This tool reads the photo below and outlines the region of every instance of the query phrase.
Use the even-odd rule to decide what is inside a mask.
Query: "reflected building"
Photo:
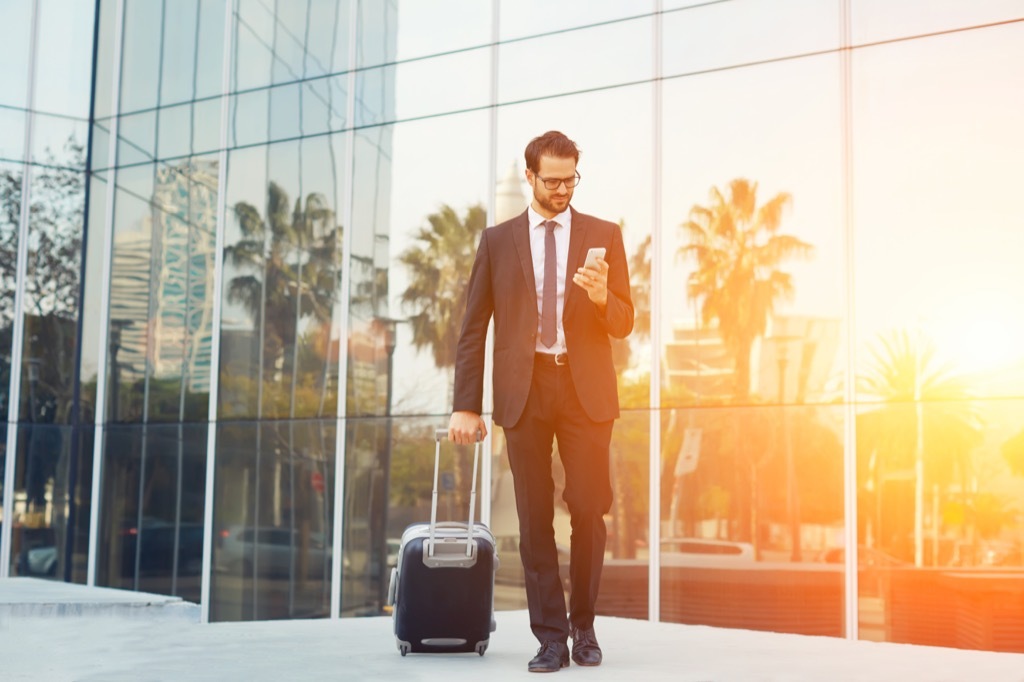
[[[634,336],[614,348],[623,407],[612,444],[613,495],[602,614],[844,637],[1024,651],[1024,622],[987,595],[994,584],[1019,600],[1023,526],[1013,511],[1024,494],[1020,376],[1024,310],[1019,266],[1021,209],[1012,183],[1019,159],[1024,23],[1008,3],[875,3],[611,1],[580,6],[555,2],[451,3],[348,0],[264,3],[253,0],[101,0],[62,4],[21,0],[0,4],[0,204],[0,406],[7,408],[0,443],[0,573],[181,595],[201,603],[205,620],[259,620],[386,614],[388,581],[403,527],[430,514],[432,433],[449,419],[451,360],[479,229],[521,214],[530,199],[520,156],[529,139],[554,127],[582,147],[575,209],[621,223],[638,314]],[[501,535],[498,608],[523,607],[504,434],[494,428],[477,510]],[[447,452],[439,499],[445,516],[462,518],[471,457]],[[749,358],[723,343],[722,327],[747,332]],[[847,580],[846,551],[857,552],[858,586]],[[708,277],[697,301],[686,296],[697,272]]]

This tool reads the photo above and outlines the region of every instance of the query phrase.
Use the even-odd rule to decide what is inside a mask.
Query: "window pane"
[[[638,1],[634,0],[561,0],[557,2],[546,2],[542,0],[521,0],[517,2],[501,3],[500,36],[502,40],[506,40],[556,31],[561,31],[587,25],[608,22],[641,15],[649,14],[654,8],[654,3],[649,0]]]
[[[173,3],[165,3],[161,27],[162,33],[162,72],[160,76],[160,101],[162,105],[186,102],[194,96],[194,89],[193,75],[197,67],[196,61],[197,15],[199,0],[180,0]]]
[[[151,339],[152,297],[154,272],[151,255],[154,251],[153,206],[153,166],[147,165],[119,170],[117,174],[118,187],[115,199],[114,238],[111,271],[108,365],[107,415],[110,421],[140,421],[144,419],[144,397]]]
[[[418,0],[400,2],[398,6],[397,35],[397,60],[410,59],[488,44],[492,39],[491,4],[478,2],[474,0]]]
[[[85,158],[84,147],[87,141],[87,122],[36,114],[34,118],[32,135],[33,161],[49,165],[57,165],[80,169],[85,169]]]
[[[26,114],[23,110],[15,109],[0,108],[0,158],[7,161],[19,161],[25,158],[25,134]]]
[[[23,108],[27,106],[28,84],[28,71],[32,18],[32,0],[11,0],[0,5],[0,63],[8,66],[0,71],[0,104]]]
[[[663,72],[669,76],[839,48],[839,3],[814,0],[777,0],[768,4],[757,0],[733,0],[723,3],[713,3],[664,14]]]
[[[664,126],[664,248],[662,254],[662,291],[676,293],[664,298],[661,333],[665,344],[663,402],[670,405],[735,401],[830,402],[841,392],[844,244],[841,217],[838,57],[829,55],[667,81],[664,91]],[[816,97],[806,98],[807,88],[813,85]],[[751,267],[748,252],[761,259]],[[748,106],[750,101],[763,102],[754,110]]]
[[[205,424],[109,426],[106,430],[97,580],[97,585],[161,594],[181,596],[190,602],[199,603],[204,532],[203,527],[207,435]]]
[[[120,98],[120,111],[126,113],[156,106],[158,99],[158,89],[160,81],[161,9],[162,3],[142,1],[125,3],[124,14],[124,38],[121,69]]]
[[[454,349],[464,309],[465,289],[479,237],[486,224],[487,180],[487,112],[475,112],[362,131],[357,135],[352,278],[352,305],[350,311],[350,405],[361,414],[427,413],[446,414],[450,410]],[[452,138],[465,142],[452,148]]]
[[[389,116],[401,120],[467,109],[487,107],[490,102],[490,90],[489,86],[491,57],[489,48],[422,60],[383,68],[359,72],[356,86],[363,106],[357,107],[357,126],[390,121]]]
[[[1022,17],[1020,4],[1014,0],[973,0],[967,3],[954,1],[934,2],[927,0],[905,0],[895,3],[884,0],[855,0],[851,5],[852,32],[854,43],[871,42],[1010,20],[1018,20]]]
[[[661,425],[664,458],[661,564],[662,595],[661,618],[669,622],[843,637],[843,568],[834,551],[843,534],[843,407],[775,406],[760,408],[711,407],[667,412]],[[623,580],[610,580],[612,587],[627,583]]]
[[[651,42],[653,34],[652,18],[646,17],[587,29],[503,44],[499,47],[499,102],[512,102],[646,80],[653,77]],[[618,49],[595,49],[595,47],[616,45]]]
[[[83,117],[89,116],[95,4],[86,2],[76,2],[70,3],[59,0],[42,0],[39,4],[39,31],[36,55],[35,96],[34,109],[41,111]]]
[[[11,352],[15,311],[16,280],[23,174],[21,165],[0,163],[0,414],[8,415],[11,362]]]
[[[221,423],[217,439],[218,448],[214,500],[214,527],[218,536],[214,547],[210,610],[213,621],[239,621],[296,618],[327,617],[330,609],[332,548],[336,420]],[[342,569],[346,584],[356,583],[353,564],[349,563]],[[377,488],[378,500],[384,505],[383,488]]]
[[[82,260],[82,236],[85,193],[85,175],[79,171],[38,167],[33,169],[30,199],[29,246],[25,288],[24,343],[20,419],[35,424],[71,423],[73,410],[75,358],[78,344],[79,291]],[[84,151],[79,145],[72,163],[84,165]]]

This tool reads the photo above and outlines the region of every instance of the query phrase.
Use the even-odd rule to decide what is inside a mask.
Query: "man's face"
[[[544,180],[552,181],[557,179],[570,181],[574,180],[576,171],[576,161],[572,158],[560,158],[543,155],[539,158],[537,172],[527,169],[526,176],[533,189],[535,203],[553,216],[566,210],[573,195],[573,189],[566,187],[564,183],[559,183],[555,189],[546,189]]]

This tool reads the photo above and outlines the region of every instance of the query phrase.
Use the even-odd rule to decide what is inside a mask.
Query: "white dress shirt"
[[[544,346],[540,339],[543,298],[545,246],[546,229],[543,224],[548,220],[533,209],[532,205],[527,209],[530,228],[530,242],[535,279],[538,316],[537,341],[536,350],[542,353],[566,353],[565,339],[562,319],[564,308],[566,285],[566,274],[571,224],[571,211],[568,209],[552,218],[559,225],[553,229],[557,261],[557,328],[557,336],[555,344],[549,348]]]

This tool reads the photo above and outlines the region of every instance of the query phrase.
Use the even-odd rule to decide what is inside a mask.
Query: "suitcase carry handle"
[[[440,446],[442,439],[446,439],[449,433],[447,429],[435,429],[435,454],[431,509],[431,517],[429,529],[428,551],[427,556],[433,557],[435,550],[435,531],[438,524],[436,519],[438,498],[438,474],[440,462]],[[466,556],[471,557],[475,546],[474,537],[474,518],[479,458],[483,436],[481,431],[477,431],[477,438],[474,444],[474,458],[469,509],[468,536],[466,547]]]

